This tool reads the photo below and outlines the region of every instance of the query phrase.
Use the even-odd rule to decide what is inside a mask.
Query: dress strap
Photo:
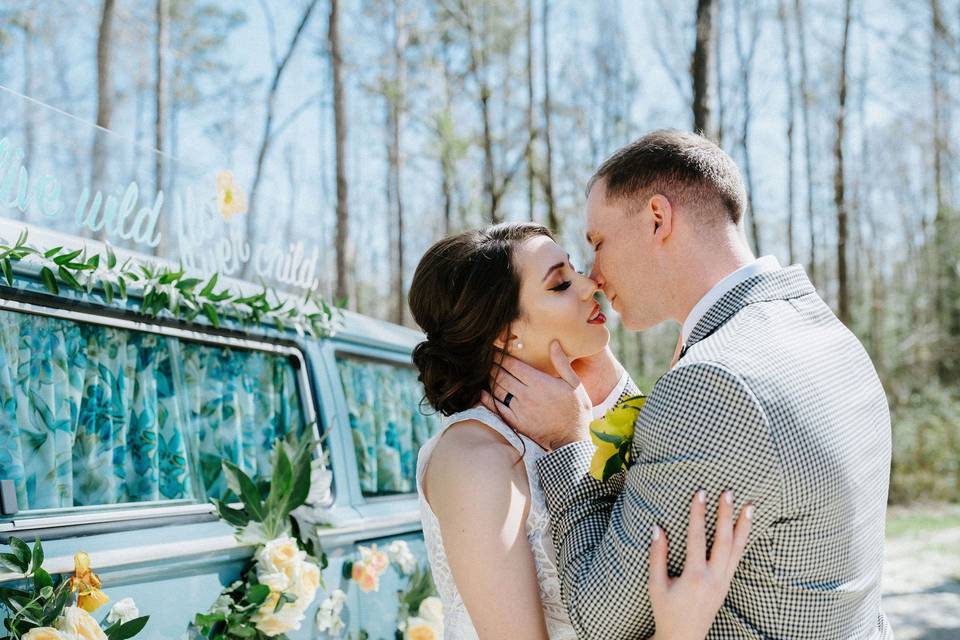
[[[532,446],[540,448],[534,442],[523,436],[519,435],[512,429],[496,414],[481,405],[451,415],[443,420],[442,431],[455,424],[470,420],[476,420],[495,430],[522,454]]]

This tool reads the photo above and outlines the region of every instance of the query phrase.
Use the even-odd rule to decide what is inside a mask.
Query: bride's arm
[[[529,507],[529,487],[523,463],[519,461],[519,453],[496,432],[478,422],[466,422],[448,429],[435,448],[427,470],[425,491],[431,507],[439,520],[444,547],[455,582],[480,638],[548,638],[533,556],[525,534],[525,522]]]

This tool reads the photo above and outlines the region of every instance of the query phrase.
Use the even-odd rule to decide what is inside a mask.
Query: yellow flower
[[[246,213],[247,209],[247,203],[246,196],[242,190],[235,182],[232,172],[225,170],[221,170],[216,177],[217,204],[220,211],[225,220],[229,220],[233,215]]]
[[[604,417],[592,421],[589,427],[590,433],[595,449],[591,462],[590,475],[600,481],[605,481],[614,473],[625,467],[629,453],[625,453],[621,459],[621,448],[625,447],[628,451],[633,438],[635,423],[646,401],[645,396],[640,395],[624,399],[607,412]],[[608,463],[614,457],[619,462],[613,470]]]
[[[404,640],[439,640],[440,634],[436,626],[431,622],[419,617],[412,617],[408,619],[404,635]]]
[[[66,635],[77,640],[107,640],[107,636],[96,621],[87,611],[75,606],[69,606],[64,609],[63,613],[56,623],[57,628]]]
[[[21,636],[21,640],[65,640],[65,636],[55,628],[51,627],[37,627],[30,630],[25,634]]]
[[[77,593],[77,605],[88,612],[92,612],[102,605],[109,601],[109,597],[100,589],[101,583],[99,577],[94,574],[90,566],[90,559],[87,553],[81,551],[75,554],[74,558],[75,568],[75,574],[70,579],[70,590]]]

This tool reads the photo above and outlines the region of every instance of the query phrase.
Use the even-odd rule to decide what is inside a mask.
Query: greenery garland
[[[293,327],[300,335],[309,334],[317,338],[332,335],[342,323],[341,309],[330,305],[313,290],[307,291],[302,301],[281,298],[275,290],[264,285],[262,291],[251,296],[225,289],[216,291],[219,275],[215,273],[204,283],[204,279],[188,276],[182,265],[175,270],[170,267],[136,263],[130,258],[120,265],[112,248],[107,243],[105,256],[98,253],[88,256],[86,248],[72,250],[59,246],[42,250],[27,245],[28,231],[24,229],[13,246],[0,243],[0,270],[8,286],[14,286],[13,264],[29,258],[40,264],[40,281],[48,292],[58,296],[61,286],[90,294],[99,289],[108,305],[117,297],[126,302],[129,287],[137,287],[143,291],[139,312],[153,318],[165,313],[190,322],[202,313],[214,327],[219,327],[223,318],[230,318],[243,324],[272,325],[281,330]]]

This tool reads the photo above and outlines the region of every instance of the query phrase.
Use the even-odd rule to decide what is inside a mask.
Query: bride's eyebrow
[[[552,273],[556,270],[564,267],[566,263],[562,262],[553,265],[548,269],[545,275],[542,280],[542,282],[546,281]]]
[[[567,257],[567,262],[563,262],[557,263],[551,266],[547,271],[545,275],[542,280],[542,282],[546,281],[553,272],[558,269],[562,268],[568,264],[570,264],[570,255],[568,252]]]

